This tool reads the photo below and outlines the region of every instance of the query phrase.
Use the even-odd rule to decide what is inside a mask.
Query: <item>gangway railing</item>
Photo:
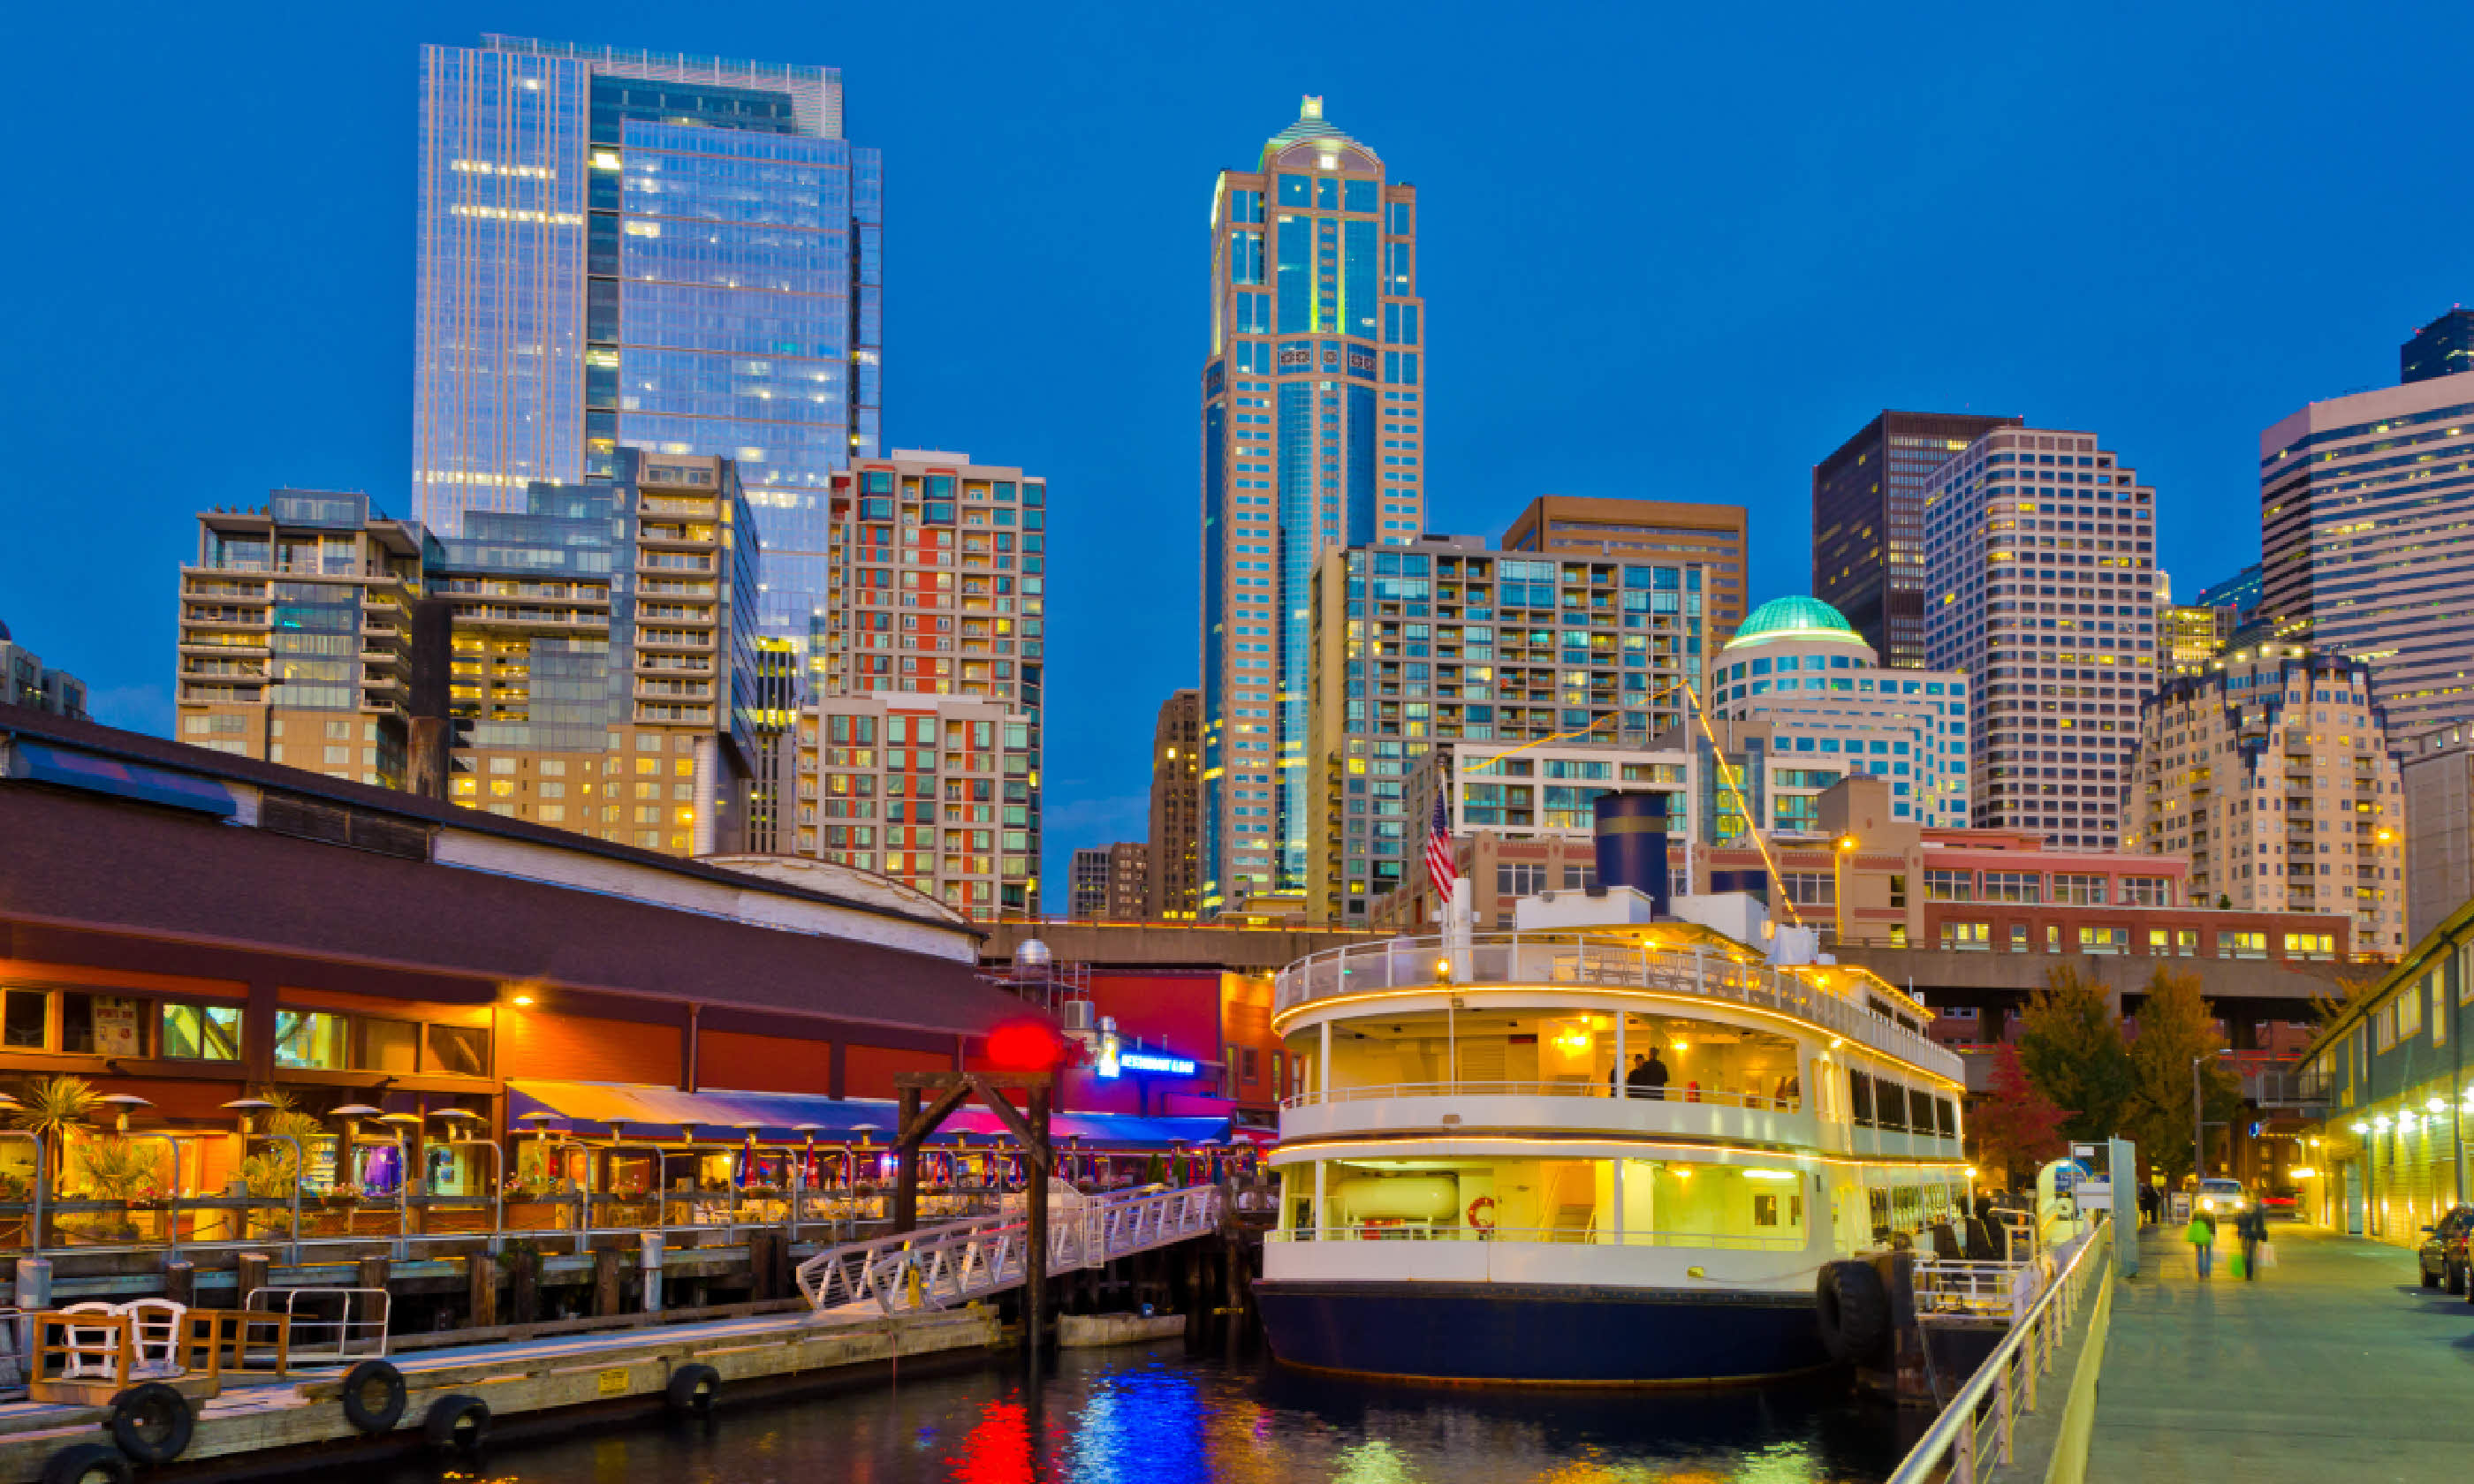
[[[1892,1474],[1885,1484],[1985,1484],[2015,1460],[2017,1423],[2022,1414],[2035,1411],[2043,1399],[2042,1377],[2051,1373],[2064,1339],[2081,1306],[2081,1298],[2091,1283],[2098,1285],[2098,1306],[2090,1321],[2098,1323],[2110,1299],[2114,1266],[2108,1258],[2114,1237],[2110,1222],[2100,1220],[2039,1298],[2025,1310]]]
[[[1011,1213],[834,1247],[802,1262],[795,1275],[803,1295],[818,1312],[886,1315],[952,1307],[1020,1284],[1029,1271],[1029,1231],[1023,1213]],[[1191,1187],[1060,1200],[1050,1226],[1044,1270],[1051,1275],[1101,1266],[1113,1258],[1166,1246],[1217,1230],[1224,1198],[1218,1186]]]

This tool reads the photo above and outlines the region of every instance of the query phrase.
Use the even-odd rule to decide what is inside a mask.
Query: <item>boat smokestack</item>
[[[1663,915],[1670,910],[1670,885],[1667,848],[1667,797],[1664,793],[1610,791],[1597,796],[1592,809],[1596,877],[1603,888],[1631,887],[1652,900],[1654,912]]]

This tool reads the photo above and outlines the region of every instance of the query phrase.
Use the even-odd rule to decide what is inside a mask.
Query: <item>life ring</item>
[[[1467,1223],[1472,1229],[1483,1232],[1495,1231],[1496,1224],[1492,1219],[1481,1219],[1481,1211],[1487,1212],[1490,1218],[1497,1204],[1492,1196],[1480,1196],[1469,1203],[1466,1214]]]

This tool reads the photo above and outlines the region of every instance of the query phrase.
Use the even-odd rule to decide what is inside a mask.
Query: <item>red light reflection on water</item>
[[[947,1458],[958,1484],[1031,1484],[1036,1475],[1032,1435],[1026,1407],[1016,1401],[993,1400],[981,1407],[980,1419],[964,1439],[960,1455]]]

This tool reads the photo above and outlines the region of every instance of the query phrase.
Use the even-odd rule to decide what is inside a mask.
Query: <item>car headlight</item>
[[[2213,1211],[2215,1206],[2213,1198],[2202,1198],[2200,1205],[2201,1209]]]

